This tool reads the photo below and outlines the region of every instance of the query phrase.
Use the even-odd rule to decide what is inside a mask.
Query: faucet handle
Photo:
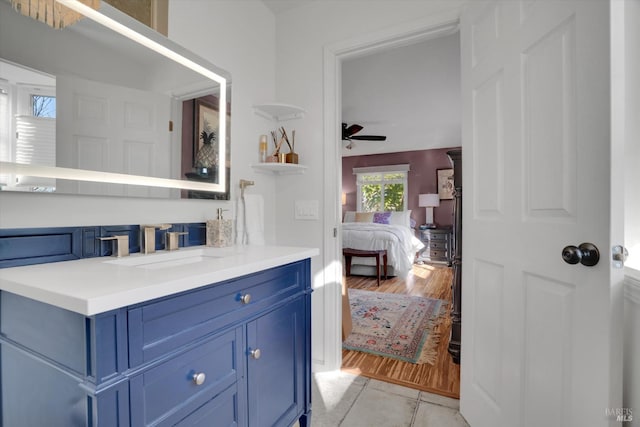
[[[142,225],[139,227],[142,229],[158,229],[162,231],[165,230],[167,230],[173,227],[173,225],[172,224],[164,223],[162,224]]]
[[[96,239],[103,241],[112,240],[112,256],[120,257],[129,256],[129,235],[113,235],[115,236],[103,237],[97,237]]]
[[[188,232],[167,232],[166,234],[165,249],[169,251],[178,250],[179,248],[179,236],[182,235],[188,235]]]

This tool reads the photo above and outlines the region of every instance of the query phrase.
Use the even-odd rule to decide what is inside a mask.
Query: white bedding
[[[416,252],[424,247],[421,241],[415,236],[410,228],[406,226],[371,223],[348,222],[342,224],[342,247],[355,249],[366,250],[387,249],[388,265],[393,267],[395,274],[400,277],[405,278],[411,270]],[[375,266],[375,258],[360,258],[354,257],[351,264],[370,265]]]

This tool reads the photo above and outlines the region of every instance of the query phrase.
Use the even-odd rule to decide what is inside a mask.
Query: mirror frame
[[[227,88],[230,78],[228,73],[132,18],[104,2],[99,11],[92,8],[76,0],[54,0],[57,2],[79,13],[85,17],[187,68],[218,84],[220,88],[218,95],[218,105],[219,121],[218,125],[219,159],[227,159],[227,99]],[[228,193],[227,173],[218,173],[218,183],[199,182],[182,179],[164,178],[58,167],[21,164],[10,162],[0,162],[0,169],[5,173],[48,178],[105,183],[123,184],[209,192],[214,196],[221,193]],[[225,171],[228,165],[220,170]]]

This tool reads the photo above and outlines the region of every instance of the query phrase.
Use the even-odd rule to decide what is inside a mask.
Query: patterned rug
[[[428,363],[433,365],[437,356],[437,346],[441,337],[433,330],[447,312],[447,301],[400,294],[376,292],[354,289],[348,289],[352,316],[353,326],[351,334],[342,344],[345,349],[365,352],[418,364]]]

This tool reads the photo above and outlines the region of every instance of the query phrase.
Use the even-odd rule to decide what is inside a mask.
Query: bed
[[[366,213],[346,212],[342,227],[342,248],[347,248],[365,250],[378,250],[387,249],[389,275],[405,278],[411,270],[416,253],[424,247],[421,241],[415,236],[414,231],[410,226],[410,211],[402,212],[384,212]],[[372,276],[376,275],[374,259],[354,257],[352,261],[351,274]]]

